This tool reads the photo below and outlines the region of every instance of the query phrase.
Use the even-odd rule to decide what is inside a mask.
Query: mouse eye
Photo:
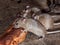
[[[38,39],[43,38],[43,36],[39,36],[41,37],[38,37]]]
[[[15,24],[18,25],[18,23]]]
[[[17,3],[21,3],[22,1],[21,0],[17,0]]]

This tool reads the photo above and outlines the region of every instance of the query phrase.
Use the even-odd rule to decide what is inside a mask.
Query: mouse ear
[[[20,19],[18,18],[14,20],[13,24],[14,24]]]
[[[25,20],[27,19],[23,19],[23,22],[27,21]]]

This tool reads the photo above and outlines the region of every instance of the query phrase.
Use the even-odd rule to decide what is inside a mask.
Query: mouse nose
[[[49,8],[45,9],[42,9],[43,14],[44,13],[46,13],[50,12],[50,9]]]

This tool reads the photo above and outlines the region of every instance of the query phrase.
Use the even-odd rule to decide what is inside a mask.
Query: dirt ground
[[[19,4],[19,2],[16,1],[18,0],[0,0],[0,37],[3,33],[4,35],[4,31],[5,32],[7,27],[15,20],[17,14],[22,11],[25,7],[27,5],[31,5],[32,7],[32,4],[29,4],[32,2],[29,0],[22,0]],[[58,34],[45,35],[47,36],[42,40],[38,40],[38,37],[35,36],[31,34],[31,37],[30,34],[28,34],[26,40],[22,43],[18,45],[60,45],[60,33],[56,33]]]

